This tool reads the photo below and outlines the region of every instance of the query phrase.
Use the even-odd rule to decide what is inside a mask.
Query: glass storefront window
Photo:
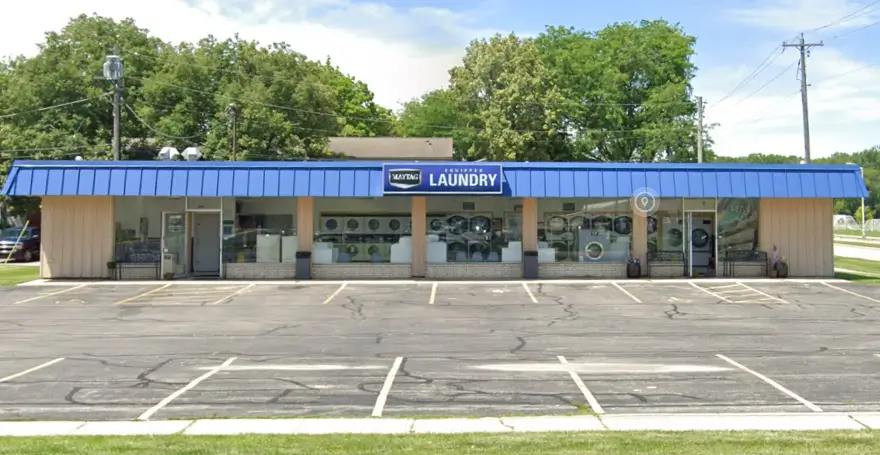
[[[412,207],[410,198],[316,198],[315,203],[315,234],[312,259],[315,264],[347,263],[397,263],[406,264],[412,262]]]
[[[170,218],[175,223],[182,221],[185,211],[185,200],[181,198],[115,197],[115,252],[113,261],[122,264],[158,264],[162,258],[162,244],[163,212],[181,215],[180,218]],[[177,224],[168,228],[176,232]]]
[[[497,197],[451,197],[428,197],[427,202],[427,220],[426,259],[428,264],[472,262],[476,263],[497,262],[522,263],[522,224],[521,201],[517,199]]]
[[[297,208],[296,198],[237,198],[224,205],[223,230],[223,263],[268,263],[295,262],[295,255],[297,248],[296,214]]]
[[[717,207],[718,227],[718,251],[753,251],[758,249],[758,199],[734,198],[719,198]]]
[[[661,252],[684,252],[684,219],[682,209],[682,199],[670,199],[659,199],[656,211],[648,216],[646,224],[648,243],[648,253]]]
[[[633,215],[630,199],[539,199],[538,204],[538,220],[539,262],[625,262],[629,259],[633,224]],[[552,255],[541,253],[552,250]]]

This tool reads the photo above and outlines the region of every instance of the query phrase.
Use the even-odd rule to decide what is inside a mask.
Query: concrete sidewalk
[[[880,430],[880,413],[805,413],[742,414],[626,414],[595,416],[546,416],[528,417],[421,419],[369,418],[329,419],[217,419],[150,421],[38,421],[0,422],[0,436],[26,437],[33,436],[120,436],[184,434],[193,435],[282,434],[310,435],[329,434],[440,434],[581,431],[748,431]]]

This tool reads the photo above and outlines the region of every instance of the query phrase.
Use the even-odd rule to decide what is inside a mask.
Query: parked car
[[[31,262],[39,258],[40,252],[40,232],[39,228],[27,227],[29,228],[13,227],[0,230],[0,260],[6,260],[8,256],[11,260]]]

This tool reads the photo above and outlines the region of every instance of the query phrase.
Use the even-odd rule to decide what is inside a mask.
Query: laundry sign
[[[384,185],[383,194],[502,194],[502,165],[473,163],[435,164],[407,163],[405,164],[386,164],[383,167]]]

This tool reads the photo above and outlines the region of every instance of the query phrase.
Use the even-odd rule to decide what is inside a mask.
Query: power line
[[[836,39],[856,33],[875,26],[880,25],[880,20],[875,22],[871,23],[856,29],[851,30],[828,38],[830,40]]]
[[[738,105],[745,101],[759,92],[768,86],[776,80],[782,76],[797,64],[799,62],[796,60],[789,65],[784,69],[769,80],[763,85],[748,95],[737,102],[734,106]]]
[[[876,5],[880,4],[880,0],[876,0],[856,10],[822,26],[809,30],[802,32],[805,33],[813,33],[829,28],[853,18],[857,16],[862,16],[869,13],[874,11],[864,11]]]
[[[782,45],[778,45],[758,66],[755,70],[754,70],[739,83],[726,95],[723,98],[714,104],[717,106],[729,98],[742,88],[749,83],[777,59],[782,55],[784,48]]]
[[[113,92],[108,92],[94,97],[84,98],[79,100],[33,109],[8,114],[0,115],[0,120],[2,120],[28,114],[42,112],[80,104],[84,103],[110,95]]]
[[[128,111],[132,114],[135,119],[145,127],[157,135],[167,139],[180,140],[188,140],[196,138],[204,137],[206,135],[204,133],[200,133],[196,135],[188,136],[176,136],[167,134],[160,131],[155,128],[143,120],[130,105],[126,103],[125,106]]]

